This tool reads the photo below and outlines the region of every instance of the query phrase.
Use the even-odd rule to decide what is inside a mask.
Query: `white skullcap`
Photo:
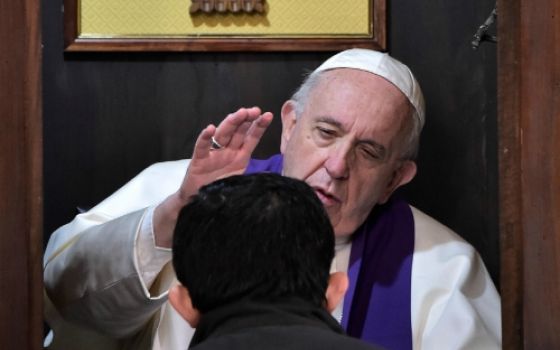
[[[408,67],[390,56],[386,53],[365,49],[356,48],[343,51],[335,55],[328,59],[313,72],[313,74],[328,70],[340,68],[347,68],[356,69],[372,73],[382,77],[397,87],[408,99],[414,108],[421,127],[425,124],[425,105],[423,95],[419,84]]]

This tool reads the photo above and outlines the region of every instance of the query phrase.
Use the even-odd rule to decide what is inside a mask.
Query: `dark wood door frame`
[[[556,0],[498,0],[498,112],[499,134],[501,277],[503,332],[503,349],[560,349],[560,108],[560,12],[560,6]]]
[[[40,349],[42,342],[42,310],[41,306],[42,294],[42,173],[41,68],[40,1],[34,0],[1,1],[0,6],[0,197],[0,349]]]

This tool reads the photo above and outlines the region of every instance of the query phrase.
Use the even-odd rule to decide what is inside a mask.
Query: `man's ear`
[[[338,305],[342,300],[349,286],[349,282],[347,274],[343,272],[336,272],[331,274],[329,279],[328,286],[326,292],[326,308],[328,312],[332,313]]]
[[[281,110],[282,128],[281,143],[280,150],[283,155],[286,149],[287,144],[292,134],[297,121],[297,116],[295,108],[295,102],[292,100],[288,100],[283,105]]]
[[[171,304],[180,315],[190,324],[192,328],[196,328],[200,319],[200,314],[199,310],[193,307],[191,298],[187,288],[180,284],[172,287],[169,291],[168,297]]]
[[[417,168],[415,162],[410,160],[406,160],[394,171],[391,179],[386,188],[384,192],[381,196],[379,200],[379,204],[385,203],[396,189],[408,183],[413,179],[416,174]]]

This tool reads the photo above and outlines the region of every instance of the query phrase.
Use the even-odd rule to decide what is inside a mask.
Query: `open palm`
[[[262,114],[260,108],[255,107],[251,108],[242,108],[226,117],[217,127],[210,125],[201,132],[196,142],[192,158],[186,175],[179,191],[182,199],[188,201],[189,197],[197,193],[200,187],[220,178],[243,173],[247,166],[252,153],[272,120],[272,114],[269,112]],[[222,148],[212,150],[212,137],[219,142]]]
[[[173,231],[180,211],[198,191],[200,187],[220,178],[243,173],[248,164],[252,153],[272,120],[272,114],[268,112],[263,114],[258,107],[242,108],[226,117],[217,127],[210,125],[201,132],[196,142],[191,162],[180,187],[177,191],[168,197],[155,208],[153,216],[153,227],[156,246],[170,248],[172,243]],[[218,149],[212,149],[212,136],[222,147]]]

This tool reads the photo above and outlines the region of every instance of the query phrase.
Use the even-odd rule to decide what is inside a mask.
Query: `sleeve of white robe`
[[[474,248],[449,229],[413,207],[415,226],[415,249],[412,272],[412,320],[414,349],[501,349],[501,311],[500,298],[492,281],[480,257]]]
[[[167,291],[166,286],[151,286],[151,282],[157,277],[152,266],[144,266],[156,261],[156,271],[172,258],[169,251],[155,248],[139,255],[137,251],[137,244],[145,245],[146,237],[139,239],[138,235],[143,225],[147,207],[158,203],[176,190],[184,177],[188,160],[155,164],[148,168],[108,198],[87,212],[79,215],[71,222],[55,231],[49,240],[44,259],[44,277],[46,293],[58,311],[66,320],[87,326],[105,334],[117,337],[127,336],[134,332],[145,323],[166,299]]]

